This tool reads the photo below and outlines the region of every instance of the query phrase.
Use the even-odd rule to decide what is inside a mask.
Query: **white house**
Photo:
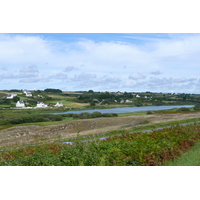
[[[48,107],[48,105],[42,102],[37,102],[36,108],[43,108]]]
[[[121,100],[120,103],[124,103],[124,100]]]
[[[25,108],[25,105],[23,101],[17,101],[16,106],[18,108]]]
[[[128,103],[132,103],[132,101],[127,99],[125,102]]]
[[[28,91],[26,94],[27,97],[32,97],[32,93]]]
[[[13,94],[9,94],[7,97],[7,99],[12,99],[16,96],[18,95],[15,93],[11,93]]]
[[[55,106],[56,107],[63,107],[63,106],[62,102],[57,102]]]
[[[26,96],[31,97],[32,97],[32,93],[29,91],[25,90],[22,92],[24,92]]]
[[[136,98],[140,98],[140,94],[139,96],[137,93]]]

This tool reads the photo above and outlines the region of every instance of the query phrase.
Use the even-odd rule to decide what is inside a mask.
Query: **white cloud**
[[[70,66],[66,67],[64,71],[67,72],[68,72],[72,71],[76,69],[74,66]]]
[[[33,65],[31,66],[22,68],[19,72],[19,78],[28,78],[37,77],[39,74],[39,70],[38,72],[37,66]]]
[[[15,79],[19,77],[17,76],[12,73],[8,72],[9,73],[0,74],[0,80],[7,79]]]
[[[46,81],[56,80],[57,81],[68,81],[68,74],[64,73],[57,73],[57,74],[50,76],[46,78]]]
[[[87,39],[81,39],[68,42],[52,40],[48,38],[36,36],[0,34],[0,62],[1,70],[0,77],[3,85],[5,80],[13,80],[10,84],[16,87],[17,82],[24,83],[33,83],[60,84],[62,88],[61,81],[68,81],[68,84],[79,90],[80,83],[85,89],[93,84],[97,89],[110,88],[121,88],[121,90],[134,87],[141,88],[141,91],[155,89],[161,91],[170,88],[175,88],[183,90],[199,90],[196,86],[199,75],[200,51],[200,34],[175,35],[169,35],[165,38],[161,36],[147,37],[143,41],[144,36],[138,36],[141,43],[131,43],[130,36],[128,42],[112,42],[100,42]],[[150,74],[155,77],[159,75],[159,79],[155,78],[149,78]],[[194,86],[187,88],[190,84],[194,84]],[[78,70],[81,73],[77,74]]]
[[[163,74],[158,70],[157,71],[153,71],[150,73],[154,75],[158,75]]]
[[[78,75],[76,73],[73,78],[70,79],[73,81],[77,81],[75,82],[83,81],[87,81],[96,80],[94,79],[98,76],[96,74],[88,73],[86,73],[82,72],[82,73]]]
[[[146,78],[146,74],[144,73],[134,73],[128,76],[130,77],[127,78],[135,80],[144,79]]]

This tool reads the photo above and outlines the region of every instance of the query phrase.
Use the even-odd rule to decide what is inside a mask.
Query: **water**
[[[172,106],[153,106],[137,107],[126,107],[118,108],[102,109],[85,110],[77,111],[69,111],[65,112],[53,113],[51,114],[69,114],[67,113],[79,114],[85,112],[91,113],[95,112],[108,113],[129,113],[145,111],[151,111],[166,110],[175,108],[179,108],[183,107],[188,108],[194,107],[194,105],[174,105]]]

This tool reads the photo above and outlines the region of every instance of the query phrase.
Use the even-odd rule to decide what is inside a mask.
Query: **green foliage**
[[[63,117],[70,117],[82,119],[96,118],[105,117],[116,117],[119,115],[116,113],[103,113],[103,114],[99,112],[87,113],[89,112],[82,112],[84,113],[76,114],[72,113],[66,114],[62,114]]]
[[[162,165],[167,160],[171,160],[177,157],[196,143],[200,138],[200,124],[195,124],[182,127],[181,126],[177,126],[161,130],[148,133],[138,133],[132,134],[125,132],[121,135],[115,136],[105,140],[98,140],[84,143],[76,141],[73,145],[61,144],[54,144],[38,145],[34,147],[23,148],[0,153],[0,165],[34,166],[48,166],[52,165],[63,166],[99,166],[129,166]]]
[[[86,112],[81,113],[79,115],[79,119],[85,119],[92,118],[91,114]]]
[[[97,118],[102,117],[102,113],[98,112],[94,112],[91,114],[92,118]]]
[[[61,121],[63,118],[63,116],[61,115],[43,114],[30,114],[24,113],[24,114],[8,116],[3,116],[5,117],[0,118],[0,124],[2,125],[15,124],[32,123],[38,122],[55,121]]]
[[[90,106],[95,106],[95,102],[93,100],[91,103],[90,101]]]
[[[200,111],[200,104],[196,105],[195,104],[194,110],[196,111]]]
[[[177,110],[177,111],[181,112],[190,111],[190,109],[188,108],[182,107]]]
[[[62,93],[62,90],[58,89],[54,89],[48,88],[49,89],[45,89],[44,92],[51,93]]]
[[[14,97],[13,98],[14,103],[15,102],[20,101],[20,97],[16,96]]]
[[[94,91],[93,90],[89,90],[88,93],[94,93]]]

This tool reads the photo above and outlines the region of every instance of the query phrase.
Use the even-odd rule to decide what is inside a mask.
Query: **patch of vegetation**
[[[62,90],[58,89],[54,89],[48,88],[49,89],[45,89],[44,92],[49,93],[62,93]]]
[[[185,112],[190,111],[190,109],[185,107],[182,107],[176,110],[179,112]]]
[[[163,165],[168,166],[200,166],[200,142],[197,143],[187,151],[181,155],[177,158],[173,160],[167,161],[164,163],[163,164]]]
[[[200,124],[196,124],[184,126],[178,126],[167,128],[161,130],[143,134],[139,133],[130,134],[129,132],[125,132],[121,135],[112,137],[106,140],[98,140],[84,143],[78,141],[72,145],[64,144],[48,144],[2,152],[0,154],[0,165],[30,166],[49,166],[53,165],[62,166],[78,166],[82,165],[89,166],[136,166],[157,165],[161,165],[167,161],[165,160],[173,160],[185,152],[197,142],[200,138]]]
[[[194,110],[196,111],[200,111],[200,104],[196,104],[198,105],[195,105]]]

